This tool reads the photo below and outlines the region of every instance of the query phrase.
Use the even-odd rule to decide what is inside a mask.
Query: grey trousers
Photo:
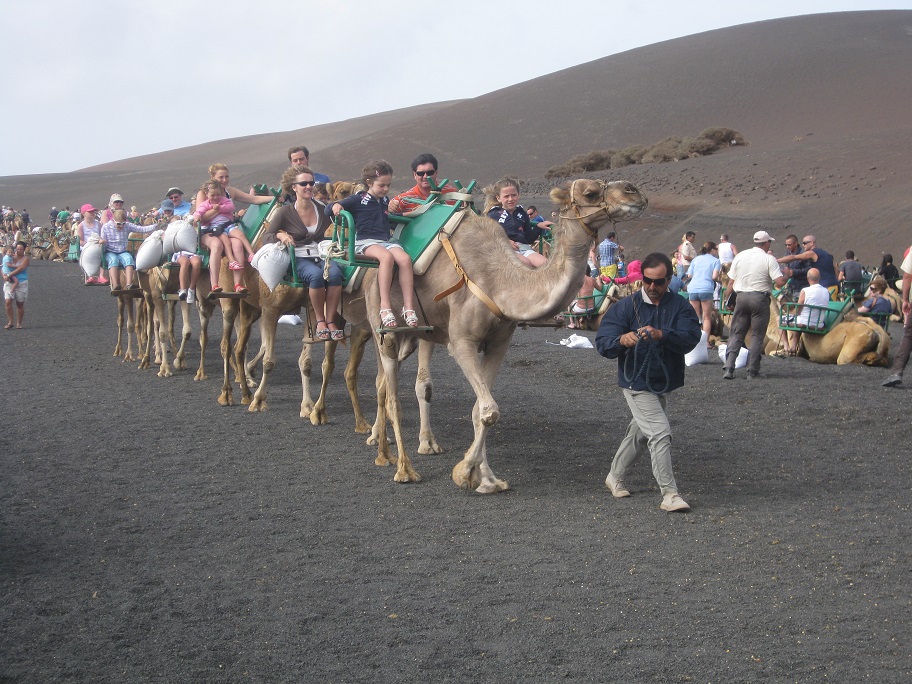
[[[912,315],[905,319],[903,335],[900,345],[896,353],[891,370],[891,374],[897,374],[902,376],[905,368],[908,363],[912,349]]]
[[[621,478],[639,455],[650,454],[653,474],[663,494],[678,493],[671,462],[671,430],[666,411],[666,397],[648,392],[623,389],[623,394],[633,415],[626,433],[613,459],[610,472],[616,477]]]
[[[764,353],[765,337],[770,317],[770,295],[759,292],[738,293],[735,309],[732,316],[730,337],[727,349],[724,368],[734,370],[737,357],[744,343],[746,332],[750,329],[751,337],[749,352],[748,370],[755,373],[759,371],[761,357]]]

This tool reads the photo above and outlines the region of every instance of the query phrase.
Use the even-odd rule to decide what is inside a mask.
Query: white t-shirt
[[[909,251],[905,257],[900,267],[904,273],[912,274],[912,247]]]
[[[804,304],[813,306],[826,307],[830,300],[829,291],[824,287],[818,283],[816,283],[800,290],[804,295]],[[805,326],[809,328],[824,328],[826,323],[826,311],[810,309],[802,305],[797,317],[797,322],[799,326]]]
[[[735,256],[728,274],[733,282],[735,292],[758,292],[771,293],[774,281],[782,277],[781,269],[775,258],[758,246],[742,251]]]

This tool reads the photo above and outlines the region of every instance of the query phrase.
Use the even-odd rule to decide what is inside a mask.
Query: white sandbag
[[[146,271],[159,265],[163,254],[163,237],[164,231],[160,230],[156,230],[144,239],[135,257],[136,269],[140,271]]]
[[[708,339],[706,331],[701,331],[701,337],[700,341],[693,350],[685,354],[685,365],[689,367],[695,365],[709,363],[708,350],[707,345]]]
[[[281,242],[266,243],[255,254],[251,265],[258,271],[262,280],[271,291],[280,283],[288,271],[291,260],[286,248]]]
[[[735,368],[738,369],[746,367],[748,363],[749,351],[747,347],[742,347],[736,360]],[[721,360],[724,364],[727,350],[727,344],[722,344],[718,346],[718,352]]]
[[[179,251],[185,251],[194,253],[197,252],[199,236],[195,227],[187,221],[180,220],[171,222],[164,231],[162,242],[164,254],[169,255]]]
[[[95,236],[92,236],[87,243],[81,250],[80,259],[80,265],[88,277],[97,277],[101,267],[103,255],[103,247]]]

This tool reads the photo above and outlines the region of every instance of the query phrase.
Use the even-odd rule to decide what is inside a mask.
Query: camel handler
[[[651,253],[642,261],[643,288],[610,307],[604,316],[596,337],[596,349],[605,358],[618,358],[618,381],[632,414],[626,433],[615,455],[605,483],[615,498],[631,496],[622,479],[635,458],[649,452],[653,473],[662,493],[661,509],[668,512],[691,510],[689,504],[679,495],[671,460],[671,429],[666,410],[666,394],[684,385],[685,354],[694,349],[701,339],[701,327],[693,308],[687,300],[670,292],[668,286],[674,271],[671,260],[663,253]]]
[[[764,352],[764,342],[770,316],[770,298],[773,285],[780,287],[788,280],[782,273],[776,258],[767,253],[774,239],[765,231],[757,231],[753,237],[754,247],[743,251],[735,256],[728,274],[737,297],[731,323],[731,333],[727,349],[723,379],[733,379],[736,360],[743,345],[748,328],[751,333],[748,374],[749,378],[758,378],[761,358]]]

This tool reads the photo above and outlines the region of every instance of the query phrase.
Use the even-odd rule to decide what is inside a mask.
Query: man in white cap
[[[770,297],[773,286],[780,287],[787,281],[774,257],[768,253],[773,239],[766,231],[757,231],[753,237],[754,248],[741,251],[735,256],[728,273],[737,296],[731,323],[731,332],[724,367],[723,379],[733,379],[736,360],[744,342],[746,332],[750,327],[751,337],[748,371],[748,378],[758,378],[760,362],[764,349],[765,336],[770,316]]]

